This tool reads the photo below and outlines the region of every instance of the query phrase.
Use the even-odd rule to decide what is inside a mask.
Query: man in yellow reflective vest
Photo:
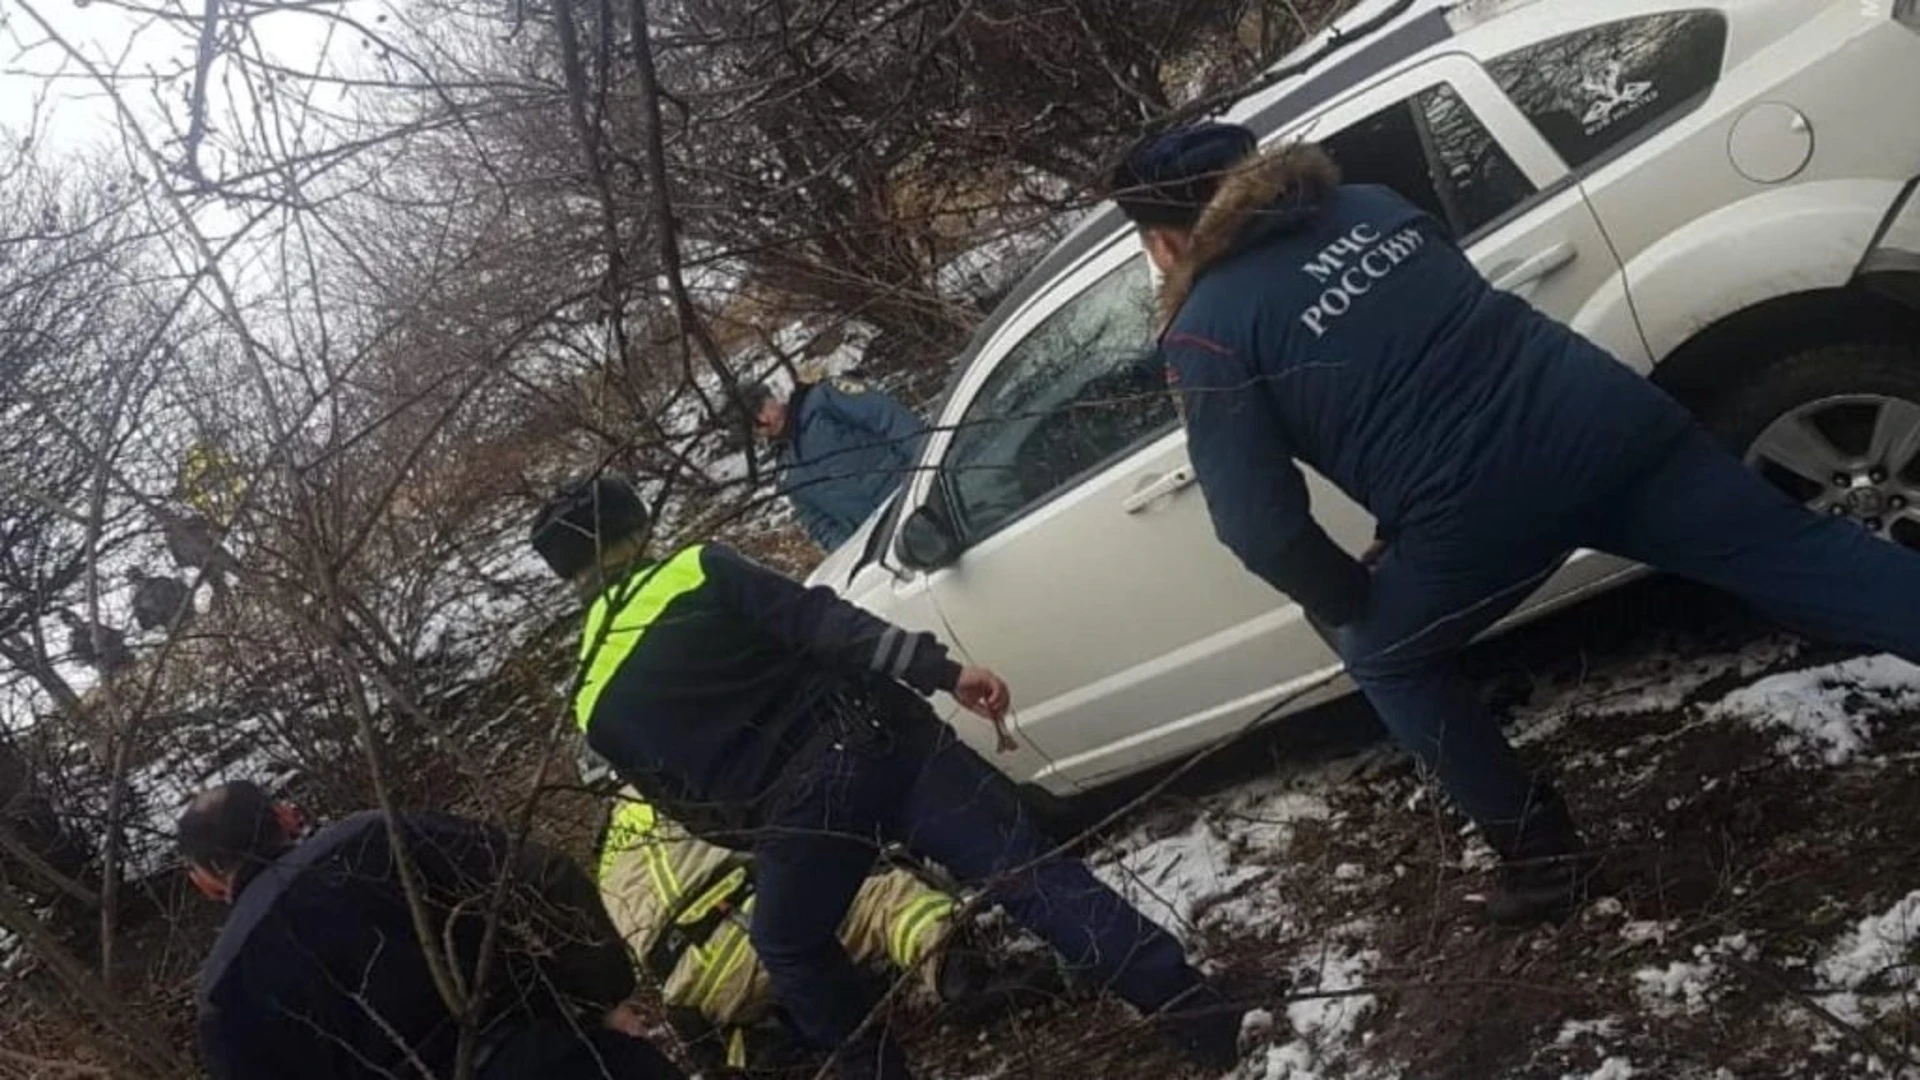
[[[752,853],[754,904],[747,933],[786,1015],[805,1042],[834,1053],[846,1080],[907,1080],[912,1074],[886,1025],[867,1021],[873,999],[838,934],[883,845],[897,842],[917,858],[939,863],[1053,946],[1068,966],[1154,1017],[1173,1043],[1193,1061],[1222,1072],[1238,1061],[1239,1016],[1187,961],[1180,945],[1040,833],[1010,782],[959,741],[921,696],[943,691],[999,728],[1009,705],[1009,689],[993,672],[960,666],[931,634],[907,632],[846,602],[828,588],[806,588],[718,545],[694,545],[651,564],[644,557],[650,517],[631,485],[604,476],[568,485],[534,519],[531,544],[552,569],[591,598],[583,632],[575,713],[591,748],[658,808],[711,842]]]
[[[620,793],[601,850],[598,875],[600,893],[615,926],[660,991],[669,1016],[701,1067],[756,1068],[780,1064],[794,1056],[791,1041],[780,1028],[770,976],[752,949],[747,930],[755,906],[747,856],[704,841],[657,811],[630,787]],[[1065,992],[1052,966],[1000,973],[977,951],[948,937],[958,902],[905,869],[887,868],[870,875],[857,893],[840,930],[840,939],[852,961],[865,972],[911,976],[908,998],[921,1003],[1038,1002]]]

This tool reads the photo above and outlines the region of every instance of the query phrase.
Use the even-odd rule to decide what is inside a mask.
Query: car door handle
[[[1190,467],[1183,466],[1154,478],[1137,487],[1123,502],[1123,508],[1127,514],[1138,514],[1157,500],[1177,492],[1195,483],[1197,478]]]
[[[1515,291],[1544,279],[1571,264],[1579,255],[1578,249],[1573,243],[1563,241],[1524,259],[1501,271],[1490,279],[1494,288],[1508,291]]]

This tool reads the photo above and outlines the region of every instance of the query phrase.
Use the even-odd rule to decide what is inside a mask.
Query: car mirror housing
[[[910,569],[921,571],[931,571],[951,564],[960,555],[960,545],[952,530],[932,506],[922,505],[914,510],[902,524],[895,550],[901,564]]]

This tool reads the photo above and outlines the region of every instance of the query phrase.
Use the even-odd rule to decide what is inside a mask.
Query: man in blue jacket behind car
[[[810,539],[829,552],[843,544],[900,484],[916,460],[925,428],[918,417],[898,401],[849,378],[833,378],[800,383],[784,402],[763,384],[744,390],[741,403],[758,436],[777,444],[783,488]]]
[[[1490,919],[1517,923],[1562,915],[1588,891],[1594,866],[1562,801],[1523,769],[1495,719],[1457,667],[1458,650],[1513,609],[1582,545],[1730,590],[1771,616],[1818,637],[1853,642],[1920,661],[1920,555],[1798,506],[1720,447],[1675,400],[1581,336],[1485,281],[1439,223],[1385,187],[1341,184],[1336,167],[1316,146],[1294,143],[1259,155],[1251,132],[1228,124],[1204,124],[1171,130],[1137,144],[1110,180],[1116,198],[1163,274],[1161,352],[1185,413],[1191,457],[1219,537],[1255,573],[1301,604],[1331,634],[1347,666],[1396,738],[1426,763],[1503,859],[1500,887],[1488,899]],[[1380,540],[1363,562],[1337,546],[1313,519],[1299,464],[1311,466],[1375,515]]]

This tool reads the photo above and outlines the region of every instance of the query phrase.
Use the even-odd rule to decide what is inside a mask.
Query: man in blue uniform
[[[1190,454],[1220,538],[1251,569],[1328,626],[1347,665],[1394,736],[1428,765],[1505,861],[1487,912],[1494,921],[1521,922],[1561,915],[1583,894],[1593,868],[1565,806],[1547,785],[1532,781],[1456,662],[1459,649],[1514,608],[1580,545],[1612,553],[1734,592],[1774,618],[1817,636],[1868,646],[1920,661],[1920,556],[1793,503],[1716,444],[1677,402],[1584,338],[1485,281],[1438,223],[1387,188],[1340,184],[1335,165],[1314,145],[1293,143],[1260,155],[1248,130],[1207,123],[1166,132],[1136,145],[1110,183],[1164,279],[1162,354],[1186,416]],[[1379,523],[1379,541],[1363,562],[1336,546],[1313,520],[1297,462],[1311,466],[1370,511]]]
[[[849,379],[831,378],[815,382],[801,382],[787,400],[781,401],[765,384],[753,386],[742,393],[742,404],[758,435],[777,444],[783,488],[810,539],[829,552],[844,543],[901,483],[917,458],[925,428],[917,416],[893,398]]]
[[[335,1080],[454,1075],[461,1026],[433,975],[425,950],[439,952],[455,984],[478,996],[477,1074],[481,1080],[527,1077],[680,1080],[682,1074],[639,1037],[641,1019],[625,1003],[636,985],[627,952],[586,876],[564,858],[528,844],[514,856],[506,834],[479,822],[437,814],[404,814],[392,828],[377,810],[351,815],[301,842],[297,818],[254,783],[241,780],[198,795],[179,822],[178,841],[195,887],[231,908],[198,983],[198,1026],[205,1065],[214,1080]],[[496,883],[511,868],[515,875],[487,979],[476,978]],[[404,836],[429,929],[424,942],[395,858],[394,833]]]
[[[1188,1056],[1223,1071],[1237,1060],[1238,1017],[1187,963],[1181,946],[1041,834],[1009,781],[958,740],[921,696],[942,690],[999,728],[1010,703],[1007,686],[989,671],[958,665],[934,636],[894,627],[822,588],[807,588],[717,545],[694,545],[651,564],[644,557],[649,518],[630,484],[601,477],[569,486],[536,515],[531,542],[550,567],[589,598],[574,713],[591,747],[652,804],[707,841],[752,852],[754,895],[748,934],[781,1003],[804,1040],[837,1054],[843,1077],[906,1080],[906,1062],[884,1025],[864,1025],[872,1001],[838,933],[882,846],[892,843],[940,864],[1055,946],[1067,963],[1158,1020]]]

